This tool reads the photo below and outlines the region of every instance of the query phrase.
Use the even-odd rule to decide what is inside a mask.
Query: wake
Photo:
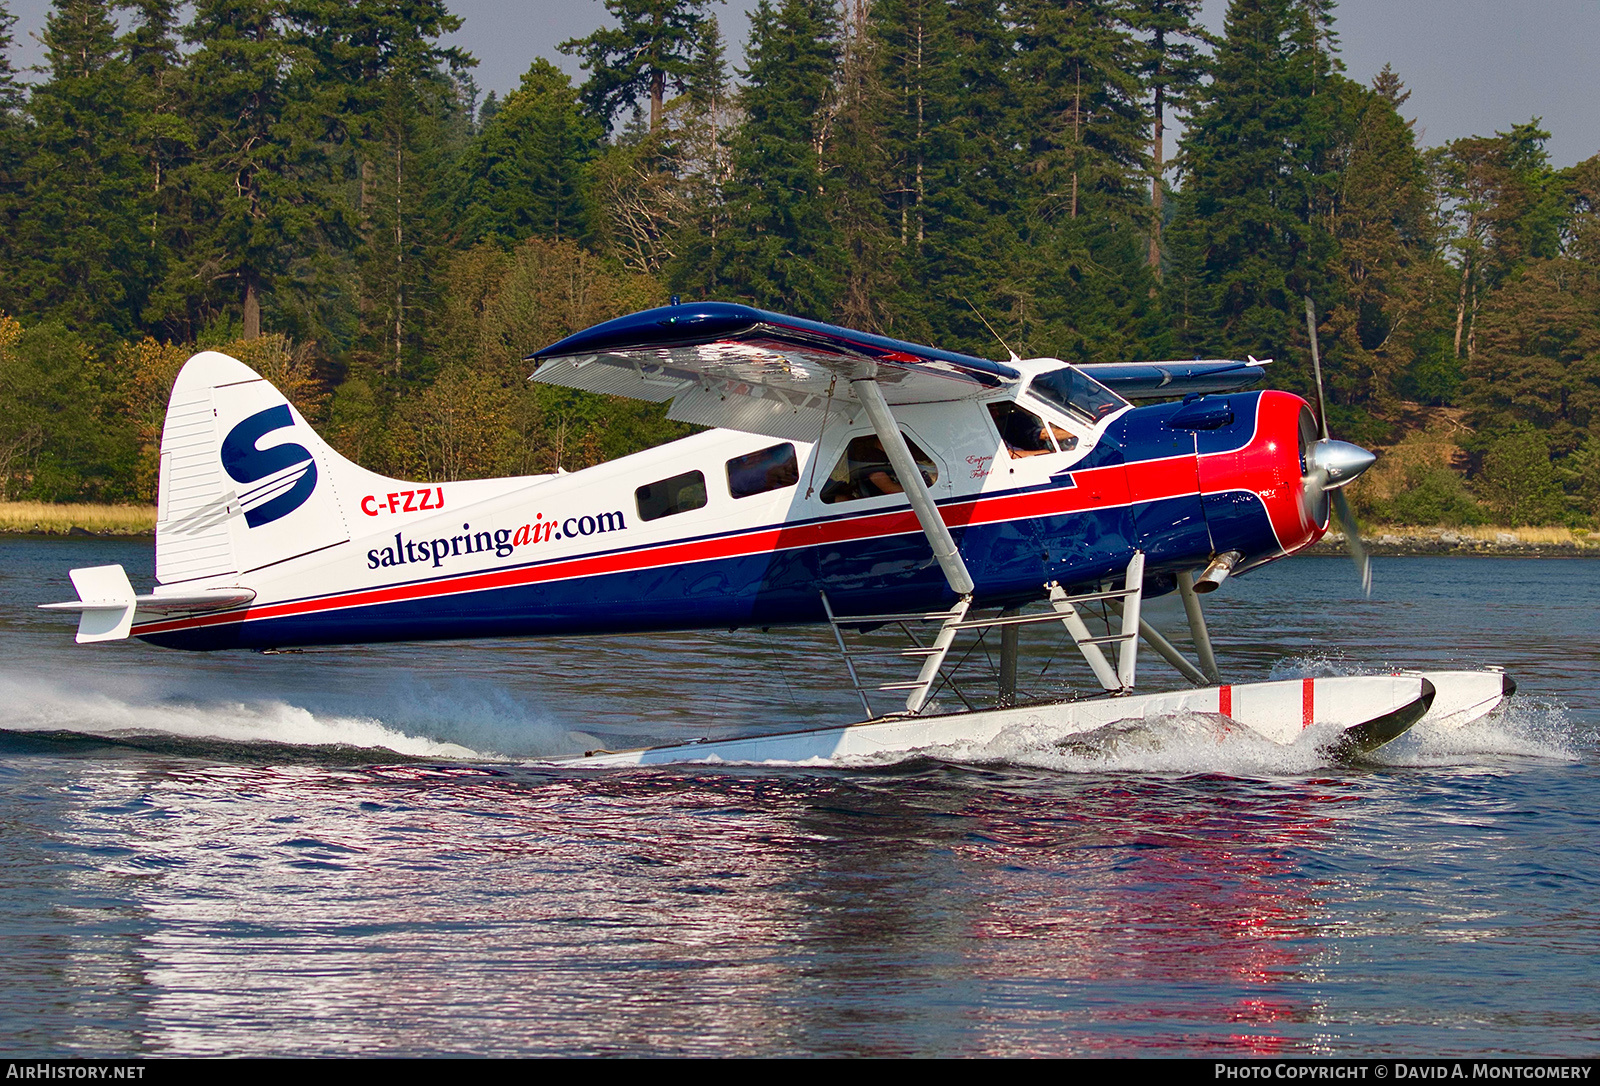
[[[408,732],[371,716],[316,711],[277,699],[230,700],[192,697],[147,699],[78,687],[33,677],[0,674],[0,729],[22,735],[97,738],[159,751],[164,739],[171,750],[196,749],[196,744],[235,748],[257,745],[392,751],[408,758],[492,760],[498,756],[456,743]]]

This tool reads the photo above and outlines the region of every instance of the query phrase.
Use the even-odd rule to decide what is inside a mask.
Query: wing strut
[[[905,492],[952,590],[960,597],[971,597],[975,584],[953,539],[937,508],[878,384],[872,377],[851,380],[856,396],[863,405],[899,481]]]

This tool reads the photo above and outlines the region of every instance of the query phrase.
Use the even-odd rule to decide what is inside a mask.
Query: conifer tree
[[[11,50],[14,44],[13,30],[16,20],[4,3],[0,1],[0,260],[8,267],[17,268],[12,248],[17,226],[17,218],[22,206],[23,167],[26,154],[24,139],[24,116],[25,94],[11,60]],[[12,281],[0,281],[0,309],[15,309],[20,295],[15,277],[3,277]]]
[[[314,232],[328,223],[333,203],[326,182],[327,158],[304,114],[308,100],[306,51],[292,44],[285,34],[283,5],[276,0],[198,0],[183,37],[196,48],[188,63],[187,99],[195,142],[194,159],[185,171],[186,186],[200,223],[191,259],[199,269],[198,289],[192,300],[202,318],[238,313],[244,339],[261,336],[263,298]],[[237,309],[222,300],[230,295],[237,300]]]
[[[1500,244],[1483,252],[1483,285],[1474,327],[1475,349],[1466,363],[1462,400],[1479,432],[1504,433],[1523,426],[1539,430],[1555,453],[1565,455],[1579,449],[1600,420],[1600,155],[1544,179],[1542,204],[1557,209],[1553,237],[1542,236],[1543,206],[1517,223],[1497,223],[1489,239]],[[1530,236],[1508,237],[1513,230],[1527,230]],[[1520,249],[1514,262],[1507,250]],[[1515,155],[1508,166],[1519,164]]]
[[[143,224],[151,261],[151,293],[140,323],[176,339],[192,339],[195,330],[187,321],[182,291],[174,292],[168,278],[172,266],[182,260],[182,250],[192,225],[181,186],[175,183],[177,171],[193,151],[193,130],[183,111],[183,65],[176,38],[178,23],[175,0],[122,0],[123,6],[132,11],[133,26],[119,41],[120,50],[127,69],[131,104],[130,131],[135,151],[142,161],[147,219]]]
[[[1402,376],[1440,345],[1431,330],[1444,315],[1447,269],[1438,255],[1437,230],[1424,161],[1415,144],[1412,128],[1397,112],[1406,95],[1398,77],[1387,66],[1370,89],[1348,81],[1339,82],[1338,137],[1329,164],[1338,177],[1324,222],[1338,247],[1330,272],[1332,299],[1326,306],[1322,343],[1330,358],[1330,382],[1333,398],[1361,403],[1382,415],[1395,406]]]
[[[1141,91],[1137,78],[1138,46],[1118,20],[1116,8],[1099,0],[1072,0],[1066,4],[1042,0],[1018,0],[1012,6],[1018,23],[1017,78],[1023,111],[1030,117],[1027,169],[1032,190],[1030,215],[1035,219],[1076,218],[1083,216],[1141,219],[1144,200],[1138,182],[1147,174]]]
[[[838,32],[833,5],[827,0],[761,0],[753,14],[741,102],[745,120],[732,140],[733,176],[728,188],[731,221],[730,242],[721,259],[720,280],[731,294],[752,303],[814,317],[831,316],[840,291],[841,255],[833,239],[822,153],[838,54]]]
[[[1128,30],[1117,5],[1088,0],[1062,5],[1028,1],[1017,5],[1018,43],[1015,64],[1023,134],[1022,243],[1018,246],[1015,273],[1029,306],[1027,349],[1079,361],[1144,353],[1153,282],[1146,258],[1149,222],[1147,137],[1136,66],[1143,49]]]
[[[1549,138],[1536,119],[1490,137],[1468,137],[1450,142],[1437,157],[1440,185],[1448,210],[1449,243],[1458,258],[1459,280],[1453,341],[1456,357],[1470,361],[1475,351],[1475,319],[1481,298],[1516,272],[1528,258],[1555,254],[1559,216],[1544,142]]]
[[[709,14],[702,22],[685,94],[680,127],[674,138],[675,168],[682,195],[682,220],[671,241],[672,257],[663,270],[673,289],[692,296],[715,297],[719,294],[718,266],[729,228],[726,190],[732,170],[730,143],[737,114],[725,57],[725,50],[718,20]]]
[[[502,101],[463,154],[460,164],[461,183],[457,195],[458,234],[465,245],[487,240],[505,248],[527,238],[573,239],[585,237],[586,167],[596,153],[601,134],[598,122],[582,111],[568,75],[541,58],[522,76],[520,86]]]
[[[648,101],[649,132],[660,130],[668,86],[682,90],[691,76],[706,0],[606,0],[606,8],[620,24],[614,28],[601,28],[586,37],[561,43],[562,52],[583,57],[583,67],[591,74],[582,91],[585,103],[609,127],[622,109],[637,109],[642,98]]]
[[[141,163],[128,134],[133,110],[126,66],[119,57],[109,5],[103,0],[57,0],[42,35],[49,61],[49,78],[33,92],[28,106],[33,120],[15,254],[22,284],[21,309],[64,321],[91,340],[132,333],[137,327],[151,273]]]
[[[1317,5],[1300,0],[1233,0],[1213,66],[1213,79],[1193,115],[1181,148],[1183,188],[1170,236],[1176,266],[1168,284],[1169,307],[1188,346],[1200,352],[1291,359],[1291,372],[1299,371],[1304,354],[1303,297],[1310,293],[1322,313],[1333,307],[1328,270],[1336,248],[1323,223],[1331,177],[1327,158],[1336,139],[1338,65],[1332,54],[1331,18]]]
[[[1161,241],[1166,190],[1164,140],[1169,112],[1186,112],[1192,106],[1207,68],[1207,57],[1201,47],[1215,43],[1210,34],[1198,23],[1199,0],[1131,0],[1124,17],[1137,33],[1145,34],[1144,49],[1138,68],[1145,91],[1149,95],[1151,223],[1148,262],[1159,279],[1163,259]]]
[[[896,259],[887,268],[890,317],[897,333],[988,354],[1001,351],[984,321],[1010,326],[1005,334],[1016,339],[1028,310],[1016,275],[1020,246],[1022,164],[1018,154],[1024,126],[1014,89],[1011,63],[1015,40],[997,0],[955,0],[949,3],[898,0],[873,6],[879,132],[872,139],[883,148],[887,167],[884,207]]]
[[[356,347],[361,360],[394,377],[428,363],[422,348],[432,278],[447,247],[446,219],[455,202],[454,169],[471,120],[462,100],[462,74],[475,62],[459,49],[441,45],[439,39],[462,25],[441,0],[297,0],[298,29],[322,69],[333,76],[323,94],[336,93],[338,132],[349,140],[358,180],[353,215],[359,321]]]

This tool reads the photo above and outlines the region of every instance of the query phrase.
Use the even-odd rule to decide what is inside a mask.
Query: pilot
[[[1076,448],[1077,438],[1067,430],[1044,421],[1030,412],[1007,403],[994,412],[1003,439],[1012,458],[1029,457],[1057,452],[1057,446],[1051,442],[1052,435],[1063,451]]]

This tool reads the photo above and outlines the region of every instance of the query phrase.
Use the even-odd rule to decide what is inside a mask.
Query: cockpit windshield
[[[1076,368],[1068,366],[1035,376],[1030,386],[1030,391],[1046,402],[1093,422],[1097,422],[1127,404],[1121,397]]]

